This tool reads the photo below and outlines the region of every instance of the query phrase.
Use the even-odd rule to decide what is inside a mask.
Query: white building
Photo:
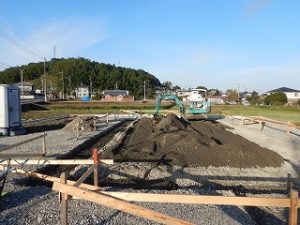
[[[191,89],[187,90],[183,89],[178,89],[180,90],[176,90],[176,94],[177,96],[182,98],[182,101],[199,101],[201,102],[205,100],[207,91],[206,89]]]
[[[84,85],[81,85],[77,87],[75,91],[76,93],[76,98],[81,98],[85,96],[89,96],[89,87]]]
[[[266,94],[269,95],[275,93],[282,93],[286,94],[288,101],[289,102],[297,102],[300,98],[300,91],[298,90],[292,89],[285,87],[280,87],[282,88],[275,89],[267,92]]]
[[[12,84],[20,88],[21,92],[22,94],[22,92],[25,93],[31,93],[33,90],[33,84],[32,84],[28,82],[24,82],[22,83],[23,82],[19,82],[14,84]]]

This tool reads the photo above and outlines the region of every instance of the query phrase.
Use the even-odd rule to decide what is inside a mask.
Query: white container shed
[[[21,109],[20,94],[20,90],[17,86],[5,84],[0,84],[0,135],[14,135],[24,133],[24,131],[21,127]]]

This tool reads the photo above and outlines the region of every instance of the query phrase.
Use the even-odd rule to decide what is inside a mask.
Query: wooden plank
[[[11,165],[20,165],[18,164],[23,163],[26,161],[26,164],[29,165],[82,165],[93,165],[94,163],[95,162],[91,159],[40,159],[36,160],[32,159],[28,160],[17,160],[12,159],[9,163]],[[109,159],[104,159],[99,161],[102,163],[107,164],[113,164],[114,162],[113,160]],[[6,165],[8,164],[8,160],[6,161],[0,162],[0,165]],[[2,153],[1,155],[0,153],[0,159],[1,157]]]
[[[7,150],[18,146],[24,144],[37,140],[44,137],[46,134],[45,134],[38,136],[24,141],[11,145],[3,147],[0,149],[0,152],[5,151]]]
[[[25,153],[0,153],[0,160],[1,158],[5,159],[9,158],[9,159],[13,158],[15,159],[17,158],[22,159],[27,158],[25,159],[32,158],[42,158],[46,156],[42,153],[27,153],[29,154]]]
[[[289,219],[289,225],[297,225],[298,223],[297,216],[298,218],[298,192],[296,191],[291,191],[290,196],[290,202]]]
[[[247,197],[238,197],[216,196],[210,196],[188,195],[164,194],[139,193],[123,192],[99,192],[113,197],[114,197],[128,201],[145,202],[152,202],[171,203],[194,204],[199,204],[222,205],[247,206],[255,206],[278,207],[290,207],[290,199],[286,198],[269,198]]]
[[[58,183],[54,182],[52,189],[56,191],[66,193],[73,196],[92,202],[99,204],[131,214],[165,224],[170,225],[191,225],[194,223],[189,222],[169,216],[146,208],[129,203],[126,201],[102,194],[83,190],[79,188],[68,185]]]
[[[43,174],[34,172],[27,172],[23,170],[19,169],[15,169],[11,172],[13,173],[17,173],[22,174],[22,175],[36,178],[51,182],[60,182],[60,178]],[[99,188],[92,185],[86,184],[85,185],[84,183],[79,186],[80,188],[84,188],[89,190],[98,191],[99,189]],[[69,185],[73,185],[76,183],[75,181],[67,180],[67,184]],[[0,170],[4,170],[7,168],[5,167],[0,165]]]
[[[79,187],[80,184],[84,181],[85,181],[86,178],[94,171],[95,167],[95,165],[92,166],[78,179],[73,186],[75,187]]]
[[[65,193],[61,193],[60,206],[60,214],[61,224],[63,225],[67,225],[68,223],[68,204],[67,199],[68,201],[68,195]],[[67,173],[63,172],[60,177],[60,181],[62,184],[66,184],[67,181],[66,174]]]

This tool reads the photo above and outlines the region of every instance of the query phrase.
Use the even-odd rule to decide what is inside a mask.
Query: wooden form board
[[[260,206],[290,207],[290,199],[286,198],[264,198],[242,197],[237,197],[215,196],[203,196],[193,195],[159,194],[143,193],[121,192],[100,192],[107,195],[129,201],[150,202],[180,203],[187,204],[210,204],[237,205]],[[23,170],[19,169],[15,169],[13,172],[19,173],[28,176],[34,177],[52,182],[60,182],[60,178],[33,172],[27,172]],[[94,190],[98,191],[100,189],[92,185],[82,183],[79,187],[85,188],[89,190]],[[76,182],[67,179],[67,184],[74,185]],[[6,167],[0,165],[0,170],[5,170]],[[297,204],[300,205],[300,199]]]
[[[41,158],[45,157],[45,154],[43,153],[31,153],[27,154],[21,153],[23,154],[15,153],[8,154],[6,153],[0,153],[0,159],[9,159],[13,158],[15,159],[19,158],[21,159],[28,158],[26,159],[31,158]]]
[[[269,198],[247,197],[238,197],[216,196],[183,195],[173,194],[161,194],[141,193],[119,192],[99,192],[113,197],[114,197],[128,201],[145,202],[152,202],[171,203],[194,204],[201,204],[222,205],[245,206],[256,206],[277,207],[290,207],[290,198]]]
[[[19,169],[15,169],[11,172],[13,173],[17,173],[21,174],[25,176],[28,176],[41,179],[46,181],[53,182],[60,182],[60,178],[43,174],[34,172],[27,172],[23,170]],[[79,187],[94,191],[98,191],[99,189],[99,188],[92,185],[87,184],[83,183],[79,185]],[[73,185],[76,183],[75,181],[67,180],[67,184],[72,185]],[[4,170],[8,167],[2,166],[0,164],[0,170]]]
[[[83,190],[79,188],[64,184],[54,182],[52,189],[58,192],[61,192],[70,195],[92,202],[103,205],[107,207],[115,209],[137,216],[152,220],[163,224],[172,225],[193,225],[193,223],[176,218],[167,215],[139,206],[133,204],[126,201],[115,198],[101,193],[97,193]]]
[[[26,165],[92,165],[94,164],[94,160],[92,159],[35,159],[26,160],[22,159],[19,160],[13,159],[9,160],[6,160],[2,162],[0,162],[0,165],[9,165],[7,164],[14,165],[18,165],[22,163],[26,163]],[[113,160],[109,159],[100,160],[100,163],[109,164],[113,164],[114,162]],[[0,157],[1,159],[1,154]]]

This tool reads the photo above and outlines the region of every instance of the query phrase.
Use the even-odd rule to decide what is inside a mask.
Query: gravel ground
[[[212,185],[218,180],[224,180],[225,185],[242,185],[246,184],[247,180],[255,179],[252,186],[258,186],[258,184],[269,183],[260,178],[280,179],[284,179],[289,172],[293,170],[293,166],[289,163],[285,163],[282,168],[252,168],[248,170],[224,167],[220,168],[173,168],[173,172],[168,168],[159,167],[152,168],[149,172],[150,165],[140,164],[123,164],[113,165],[108,169],[116,172],[110,176],[117,178],[123,175],[119,172],[127,172],[136,167],[138,172],[134,176],[145,176],[145,173],[151,179],[155,179],[163,174],[179,184],[180,189],[168,191],[151,190],[151,193],[203,194],[208,195],[228,195],[223,191],[217,191],[211,186],[201,185],[201,177],[212,178]],[[20,180],[24,179],[21,175],[9,174],[7,182],[5,186],[5,191],[10,192],[0,199],[0,224],[6,225],[11,224],[59,224],[59,209],[58,194],[51,191],[51,186],[25,186]],[[137,204],[180,218],[199,224],[256,224],[252,218],[262,216],[261,212],[254,211],[238,207],[221,206],[170,204],[146,203],[137,203]],[[92,203],[80,200],[71,200],[69,210],[69,220],[70,224],[156,224],[158,223],[146,220]],[[77,141],[74,134],[57,130],[47,132],[47,156],[56,158],[62,156],[99,133],[98,131],[87,133]],[[248,126],[240,129],[238,125],[234,125],[235,129],[231,131],[257,143],[265,141],[256,137],[266,135],[269,139],[267,131],[262,134],[257,135],[257,128],[250,128],[250,132],[244,130],[249,129]],[[258,224],[285,224],[286,211],[279,209],[266,209],[267,214],[276,214],[277,219]],[[0,137],[0,147],[19,142],[26,139],[40,135],[42,133],[36,133],[25,136],[11,137]],[[42,143],[39,141],[17,148],[10,152],[24,152],[36,153],[41,152]],[[298,162],[299,158],[293,158],[294,148],[299,141],[293,137],[290,151],[286,153],[282,151],[277,152],[293,162]],[[245,178],[245,183],[234,179],[241,176]],[[268,147],[273,150],[271,147],[276,144],[275,142],[263,147]],[[230,120],[223,123],[227,125],[232,125]],[[132,191],[132,189],[122,189],[122,191]],[[147,190],[138,190],[141,192],[149,192],[148,188]],[[223,178],[228,176],[232,179],[227,180]],[[274,180],[269,182],[274,185]],[[294,176],[298,175],[293,172]]]
[[[17,184],[10,184],[11,188],[14,185],[15,191],[6,195],[0,199],[1,206],[0,221],[0,225],[13,225],[17,224],[24,225],[35,224],[44,225],[59,224],[59,209],[58,194],[51,191],[50,187],[41,186],[31,187],[18,186]],[[136,204],[179,218],[187,220],[196,224],[237,224],[252,225],[256,224],[244,210],[238,207],[218,206],[177,204],[145,203],[136,203]],[[69,203],[69,224],[85,225],[92,224],[142,224],[159,224],[157,223],[101,206],[96,204],[81,200],[71,200]],[[150,191],[156,193],[197,194],[216,195],[217,193],[204,189],[180,189],[175,191]],[[149,192],[149,190],[139,190],[139,192]],[[130,189],[122,189],[122,191],[133,191]],[[13,175],[15,180],[17,175]]]
[[[46,157],[53,158],[58,158],[68,153],[73,149],[83,144],[90,139],[99,135],[102,131],[111,126],[113,126],[120,121],[111,121],[107,127],[104,123],[97,124],[98,128],[100,128],[95,131],[87,132],[83,132],[77,141],[76,134],[69,132],[61,130],[63,129],[58,130],[54,130],[45,132],[47,135],[46,140],[47,146]],[[21,145],[10,150],[5,151],[5,153],[42,153],[42,138],[29,143]],[[42,132],[33,133],[25,135],[8,137],[0,137],[0,148],[9,145],[18,143],[41,135],[44,133]]]

